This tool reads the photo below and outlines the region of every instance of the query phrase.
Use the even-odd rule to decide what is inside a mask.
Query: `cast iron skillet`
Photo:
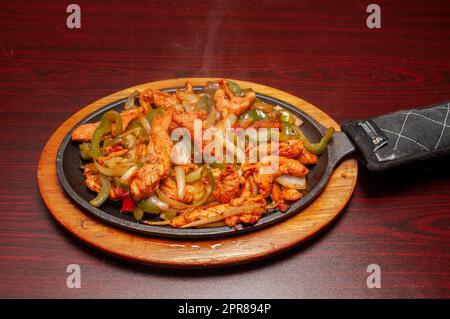
[[[356,150],[345,134],[341,132],[336,132],[329,144],[326,152],[319,156],[318,163],[310,169],[307,179],[308,188],[306,194],[299,200],[291,205],[285,213],[276,210],[268,211],[256,224],[249,226],[239,225],[235,228],[226,227],[190,229],[180,229],[167,226],[152,226],[138,223],[133,220],[132,214],[121,214],[119,204],[109,200],[100,207],[96,208],[88,203],[96,195],[84,185],[84,177],[79,167],[83,164],[79,152],[78,143],[70,141],[73,128],[65,137],[59,149],[57,156],[57,175],[64,190],[75,203],[88,212],[104,221],[123,228],[148,235],[185,239],[209,238],[233,235],[256,230],[276,223],[298,213],[316,198],[324,188],[334,169],[341,159]],[[314,141],[318,141],[325,132],[325,128],[318,123],[311,117],[297,108],[283,101],[261,94],[256,93],[258,97],[269,104],[278,105],[288,110],[304,121],[302,129],[307,137]],[[99,121],[104,113],[109,110],[122,111],[127,98],[123,98],[105,106],[81,120],[75,127],[85,123]],[[171,93],[176,91],[176,87],[162,90]],[[200,86],[194,89],[199,90]]]

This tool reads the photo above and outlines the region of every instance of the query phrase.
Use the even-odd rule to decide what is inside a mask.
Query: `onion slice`
[[[158,208],[162,211],[166,211],[169,209],[169,205],[161,200],[155,195],[152,195],[149,199],[148,197],[148,202],[152,204]]]
[[[203,167],[204,166],[202,166],[198,168],[186,175],[186,183],[192,183],[197,181],[202,177]]]
[[[185,209],[189,207],[190,206],[186,204],[173,199],[163,192],[159,190],[157,190],[157,194],[159,199],[166,203],[171,207],[175,209],[179,209],[180,210]]]
[[[135,90],[127,99],[127,100],[124,106],[124,110],[126,110],[130,109],[137,106],[135,104],[135,99],[139,96],[140,92],[137,90]]]
[[[117,176],[117,177],[121,176],[126,173],[132,164],[133,165],[131,161],[130,163],[131,165],[111,165],[114,167],[110,167],[104,166],[100,164],[96,161],[94,159],[94,164],[98,171],[103,174],[109,176]],[[104,163],[107,164],[109,163]]]
[[[171,207],[175,209],[182,210],[199,206],[205,203],[213,192],[215,188],[215,180],[213,175],[211,171],[208,167],[204,166],[204,173],[208,179],[208,183],[206,186],[206,191],[204,195],[198,200],[189,205],[178,201],[171,198],[166,194],[159,190],[157,190],[158,197],[167,204]]]
[[[139,118],[139,121],[142,126],[147,134],[149,135],[151,131],[151,127],[149,122],[145,116],[143,116]]]
[[[298,177],[290,175],[280,175],[275,178],[276,182],[277,182],[283,186],[294,189],[306,189],[306,178],[304,177]]]
[[[129,179],[136,174],[138,170],[139,170],[137,165],[131,167],[120,177],[120,181],[126,184],[128,184]]]
[[[159,221],[154,221],[140,220],[140,222],[148,225],[158,226],[165,225],[170,225],[171,222],[169,220]]]
[[[178,90],[176,90],[176,95],[184,102],[186,102],[190,104],[194,104],[197,103],[200,98],[197,94],[189,92]]]
[[[185,177],[186,177],[184,169],[182,166],[177,166],[175,167],[175,171],[177,186],[177,196],[178,200],[183,200],[185,196],[186,192],[186,181]]]
[[[249,181],[250,183],[252,196],[254,196],[258,194],[258,188],[255,181],[253,176],[251,174],[249,177]]]

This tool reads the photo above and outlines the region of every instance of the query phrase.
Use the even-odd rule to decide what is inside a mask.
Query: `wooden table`
[[[369,29],[366,25],[366,6],[374,1],[266,1],[180,2],[168,0],[160,3],[101,2],[77,1],[81,8],[81,29],[67,29],[66,3],[16,1],[0,3],[0,85],[1,89],[0,118],[0,297],[196,297],[273,298],[368,297],[450,297],[450,170],[447,165],[429,165],[427,169],[376,176],[361,168],[356,191],[341,218],[329,229],[311,241],[277,257],[260,262],[226,269],[204,270],[168,270],[133,264],[107,256],[75,240],[55,223],[41,200],[36,183],[37,162],[43,146],[54,130],[75,111],[99,98],[132,85],[162,79],[192,76],[230,77],[261,83],[287,91],[314,104],[337,120],[370,116],[450,99],[450,3],[443,1],[426,2],[422,1],[377,1],[381,8],[382,29]],[[81,289],[69,289],[66,285],[66,266],[77,263],[81,268]],[[366,284],[368,264],[381,265],[381,289],[368,289]]]

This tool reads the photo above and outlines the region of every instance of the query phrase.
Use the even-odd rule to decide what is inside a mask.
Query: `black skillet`
[[[256,224],[249,226],[239,225],[235,228],[226,227],[208,228],[179,229],[168,226],[154,226],[138,223],[134,220],[132,214],[121,214],[119,204],[108,200],[101,207],[97,208],[88,203],[96,195],[84,185],[84,177],[79,167],[83,164],[79,152],[78,144],[71,141],[72,130],[65,137],[58,151],[57,158],[57,174],[62,187],[72,200],[86,211],[106,222],[129,230],[149,235],[185,239],[209,238],[233,235],[256,230],[276,223],[298,213],[316,198],[324,188],[334,169],[341,159],[356,150],[344,132],[336,132],[328,145],[326,152],[319,156],[318,163],[310,169],[307,179],[308,188],[306,194],[299,200],[291,205],[286,212],[272,210],[266,213]],[[302,130],[309,139],[316,141],[323,136],[325,129],[311,117],[297,108],[283,101],[261,94],[256,93],[258,97],[269,104],[278,105],[291,112],[303,121]],[[104,112],[111,110],[122,111],[126,98],[110,103],[81,120],[75,127],[87,123],[99,121]],[[177,88],[163,89],[163,91],[173,93]]]

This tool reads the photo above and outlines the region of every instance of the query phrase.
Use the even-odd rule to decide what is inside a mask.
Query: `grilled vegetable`
[[[115,111],[107,111],[102,117],[100,124],[94,132],[89,153],[92,158],[96,158],[102,156],[103,154],[100,148],[100,144],[104,136],[111,133],[112,124],[110,123],[115,122],[115,135],[118,136],[122,133],[122,119],[119,113]]]

